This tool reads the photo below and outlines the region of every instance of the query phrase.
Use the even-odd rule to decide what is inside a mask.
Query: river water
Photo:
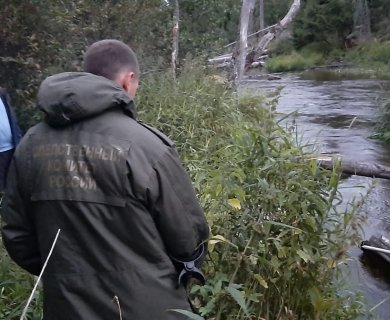
[[[302,144],[315,144],[317,152],[341,154],[342,159],[369,164],[378,164],[390,166],[390,148],[382,142],[369,138],[375,131],[375,124],[380,112],[380,106],[384,99],[390,98],[390,80],[369,79],[357,75],[346,77],[344,72],[334,71],[311,71],[300,74],[283,74],[279,80],[260,80],[252,78],[245,78],[243,86],[258,93],[271,92],[281,87],[280,95],[276,111],[282,114],[296,113],[297,132]],[[370,308],[376,306],[374,313],[376,319],[390,319],[390,268],[374,255],[363,254],[357,246],[349,250],[350,258],[347,263],[347,280],[350,291],[362,292]],[[342,180],[340,188],[343,199],[342,206],[347,206],[354,198],[359,199],[370,190],[365,203],[361,209],[366,218],[363,226],[364,232],[363,238],[368,239],[371,235],[380,233],[390,238],[390,180],[354,176],[350,176]]]

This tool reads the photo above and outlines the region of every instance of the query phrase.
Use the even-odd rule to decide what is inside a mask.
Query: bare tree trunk
[[[264,13],[264,0],[259,0],[259,22],[260,30],[263,30],[265,28]]]
[[[294,0],[286,16],[278,23],[263,29],[252,34],[252,36],[268,31],[259,41],[254,50],[250,52],[249,57],[247,51],[248,25],[250,14],[254,7],[255,0],[242,0],[240,23],[240,32],[239,41],[231,43],[224,48],[236,44],[236,50],[231,54],[225,54],[225,55],[209,59],[209,62],[213,64],[218,63],[226,64],[230,61],[232,73],[229,78],[229,80],[233,81],[233,87],[236,87],[238,83],[241,79],[245,70],[246,60],[250,60],[249,63],[253,62],[260,63],[257,62],[271,41],[279,36],[283,30],[287,29],[298,13],[301,5],[301,0]]]
[[[366,40],[371,37],[371,31],[370,12],[367,0],[357,0],[355,1],[354,24],[354,30],[353,32],[355,36],[358,43],[362,42]]]
[[[234,85],[236,88],[244,73],[247,53],[247,49],[248,45],[247,43],[248,31],[248,27],[250,16],[255,4],[255,0],[242,0],[241,14],[240,17],[239,40],[237,44],[236,52],[233,56],[233,62],[234,76],[233,74]]]
[[[253,60],[257,60],[263,53],[271,41],[279,36],[282,32],[284,30],[289,26],[299,12],[301,1],[299,0],[294,0],[288,12],[284,18],[272,29],[265,35],[261,38],[258,44],[254,50],[255,52]]]
[[[178,55],[179,45],[179,4],[178,0],[175,0],[174,5],[175,5],[173,15],[173,28],[172,30],[173,34],[173,38],[172,51],[171,58],[172,74],[174,79],[176,79],[176,71]]]

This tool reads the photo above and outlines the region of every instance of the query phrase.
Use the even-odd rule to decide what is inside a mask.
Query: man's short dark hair
[[[133,71],[138,75],[140,71],[136,55],[131,48],[121,41],[112,39],[106,39],[93,43],[87,50],[84,57],[84,71],[97,75],[105,77],[111,80],[115,80],[118,75],[121,71]]]

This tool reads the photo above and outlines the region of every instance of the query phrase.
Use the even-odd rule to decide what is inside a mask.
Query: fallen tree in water
[[[326,169],[334,170],[335,166],[340,165],[342,173],[350,175],[355,175],[369,177],[377,178],[390,179],[390,167],[385,166],[377,164],[373,164],[361,163],[347,160],[343,160],[338,154],[333,156],[320,156],[316,158],[320,166]]]

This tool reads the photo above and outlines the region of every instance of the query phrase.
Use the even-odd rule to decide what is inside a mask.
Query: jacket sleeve
[[[154,171],[152,175],[148,190],[152,213],[155,219],[157,227],[170,255],[175,258],[184,260],[193,256],[197,251],[200,244],[208,239],[209,233],[209,228],[203,211],[196,196],[189,177],[182,166],[176,150],[173,147],[168,149],[158,161],[154,167]]]
[[[9,120],[10,127],[11,129],[14,146],[16,147],[20,141],[22,137],[22,133],[18,124],[16,114],[12,106],[11,105],[9,97],[4,90],[2,95],[0,91],[0,97],[4,104],[6,108],[7,115]]]
[[[10,166],[8,176],[6,192],[4,196],[4,204],[2,210],[2,237],[4,245],[11,258],[21,267],[34,275],[38,275],[42,267],[37,238],[34,228],[34,223],[32,219],[28,214],[28,204],[24,197],[20,186],[24,184],[20,179],[17,168],[15,157]]]

